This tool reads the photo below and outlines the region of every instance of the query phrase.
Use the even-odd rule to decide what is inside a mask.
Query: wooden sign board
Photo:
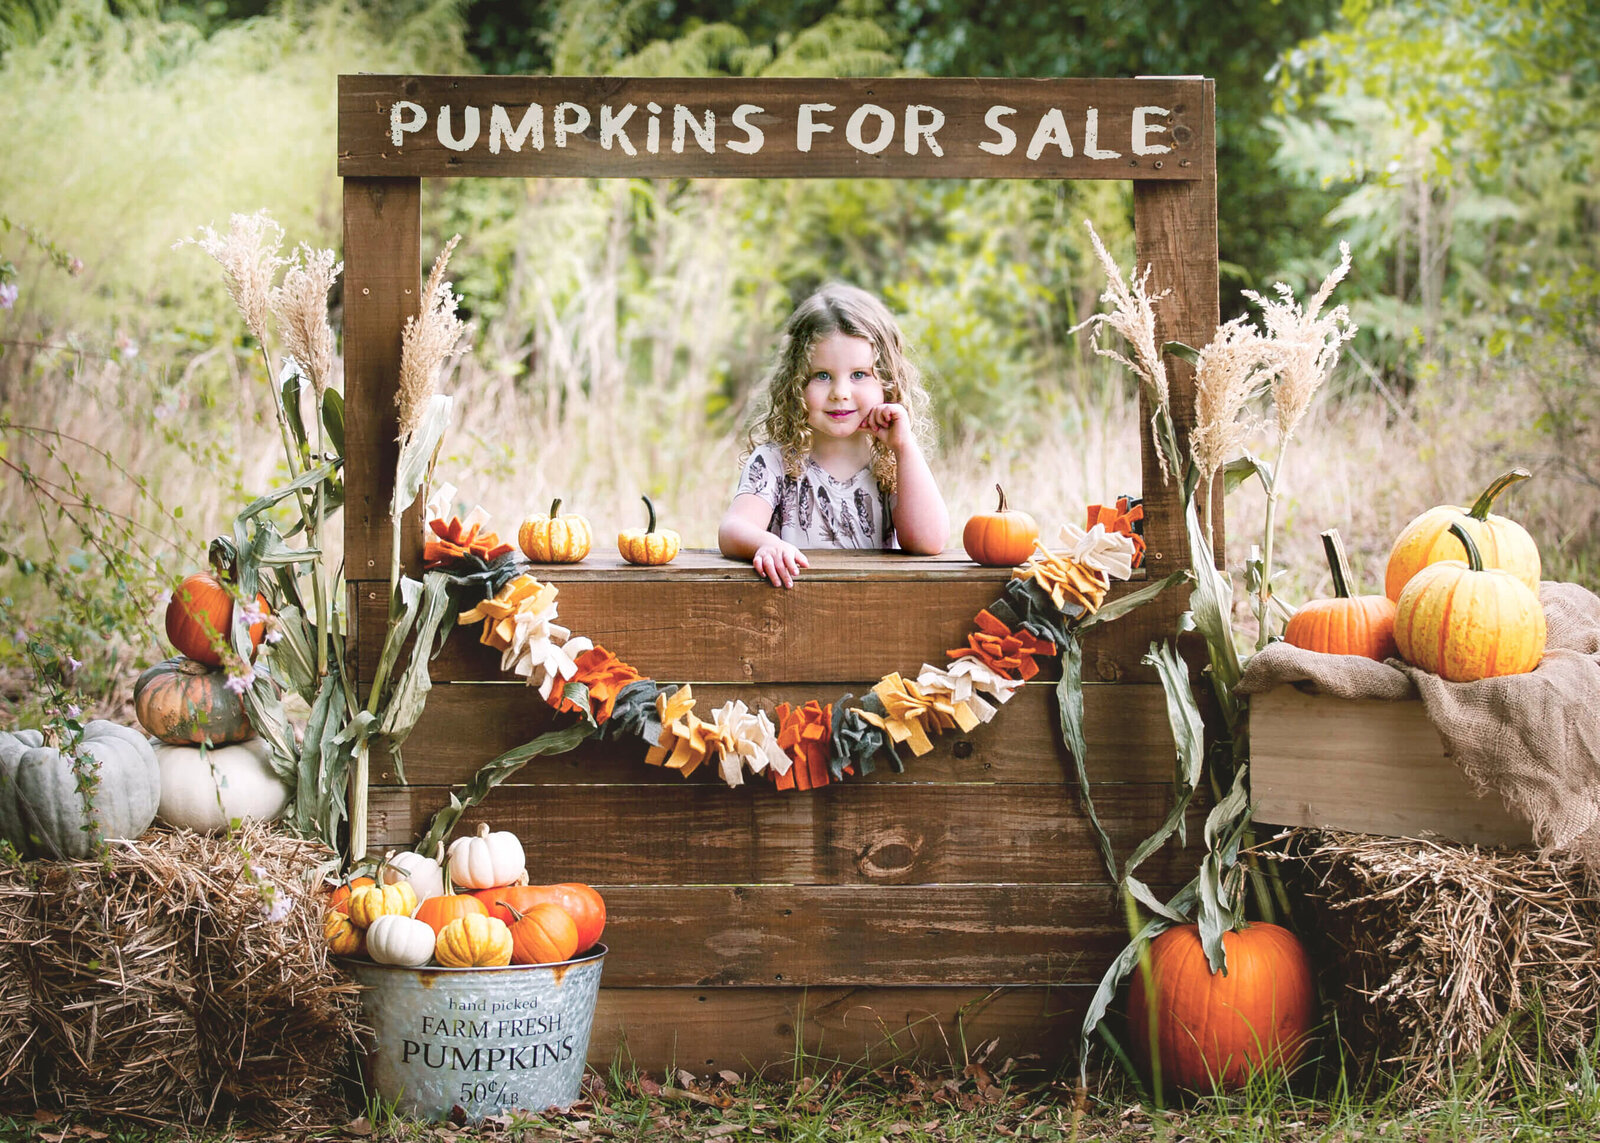
[[[821,177],[1119,179],[1201,180],[1213,149],[1207,81],[1196,79],[1121,80],[951,79],[745,79],[357,75],[339,77],[339,172],[342,176],[695,177]]]

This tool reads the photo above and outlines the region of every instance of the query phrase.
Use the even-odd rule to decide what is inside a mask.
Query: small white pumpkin
[[[415,851],[397,852],[392,851],[386,856],[382,874],[382,883],[393,884],[402,880],[409,882],[419,901],[444,894],[444,873],[439,859],[443,856],[442,842],[435,857],[428,857]]]
[[[487,823],[480,823],[476,836],[460,838],[451,843],[448,852],[448,870],[450,881],[456,886],[472,889],[488,889],[512,884],[527,875],[524,850],[518,838],[512,833],[505,831],[491,832]]]
[[[234,819],[276,820],[283,813],[292,792],[280,781],[269,764],[269,747],[258,737],[235,745],[205,749],[198,746],[164,744],[151,739],[160,770],[161,788],[157,817],[171,826],[207,832],[223,830]]]
[[[425,922],[399,914],[390,914],[376,918],[366,930],[366,944],[368,955],[377,963],[410,967],[420,967],[427,964],[434,956],[436,936],[433,928]]]

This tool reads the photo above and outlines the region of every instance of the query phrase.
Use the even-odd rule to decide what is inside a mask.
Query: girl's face
[[[870,340],[835,331],[818,341],[812,348],[804,394],[808,423],[814,433],[824,437],[847,438],[861,429],[863,418],[874,407],[885,400],[884,385],[875,372],[875,355]]]

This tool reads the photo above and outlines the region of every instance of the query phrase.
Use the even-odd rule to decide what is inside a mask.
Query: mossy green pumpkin
[[[0,733],[0,823],[7,839],[23,856],[78,860],[94,855],[99,839],[138,837],[152,824],[161,793],[160,770],[149,742],[138,731],[103,720],[87,723],[77,752],[98,781],[87,801],[78,789],[78,775],[57,746],[44,745],[37,732]]]
[[[178,655],[150,667],[140,675],[134,686],[135,713],[142,728],[165,743],[173,745],[225,745],[245,741],[255,734],[240,696],[227,688],[227,672]]]

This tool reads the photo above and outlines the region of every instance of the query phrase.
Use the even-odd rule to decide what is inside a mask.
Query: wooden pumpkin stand
[[[1052,678],[1039,678],[973,734],[948,733],[901,775],[888,770],[809,793],[779,792],[759,781],[731,791],[704,770],[692,780],[643,764],[640,744],[590,741],[570,756],[534,760],[459,824],[467,832],[486,819],[521,836],[535,879],[589,881],[609,902],[608,959],[589,1059],[603,1067],[620,1052],[643,1068],[740,1069],[788,1064],[799,1050],[849,1062],[915,1057],[959,1064],[997,1037],[1000,1055],[1059,1058],[1073,1047],[1092,988],[1128,935],[1122,907],[1099,859],[1055,716]],[[1219,321],[1213,81],[1198,78],[1121,80],[730,80],[354,76],[340,77],[339,172],[343,175],[347,429],[345,554],[357,678],[369,686],[386,623],[401,326],[419,301],[423,177],[733,177],[1112,178],[1133,180],[1137,265],[1150,267],[1161,339],[1205,344]],[[717,553],[687,552],[669,566],[634,569],[599,551],[582,564],[547,569],[561,591],[561,622],[661,682],[690,683],[708,708],[734,697],[763,706],[864,693],[887,670],[913,671],[965,640],[975,614],[999,595],[1009,571],[979,568],[959,554],[930,558],[824,551],[793,590],[776,590]],[[387,758],[374,759],[368,841],[373,849],[411,844],[449,794],[488,760],[549,727],[548,708],[466,633],[456,633],[433,665],[434,691],[405,749],[406,785]],[[1173,748],[1161,687],[1140,660],[1153,641],[1173,637],[1185,593],[1176,589],[1086,639],[1084,699],[1093,797],[1121,859],[1156,828],[1170,806]],[[1187,564],[1179,488],[1163,481],[1148,436],[1141,433],[1148,570],[1161,576]],[[903,121],[913,109],[942,111],[938,153],[909,130],[870,155],[851,144],[845,119],[866,104]],[[499,107],[513,129],[531,104],[573,123],[572,105],[592,112],[587,130],[514,141],[492,123]],[[1195,857],[1169,847],[1140,871],[1163,898],[1190,877]],[[693,133],[678,150],[668,143],[675,106],[714,113],[720,131],[709,153]],[[1168,358],[1179,442],[1193,423],[1192,371]],[[633,106],[630,152],[613,136],[602,146],[599,108]],[[1026,140],[1058,108],[1074,154],[1051,142],[1030,159]],[[419,506],[403,518],[402,567],[420,573]],[[1257,791],[1299,781],[1266,763],[1294,751],[1263,751],[1256,764]],[[765,133],[761,151],[738,151],[740,112]],[[984,118],[997,106],[1020,139],[1002,156],[1001,133]],[[658,149],[646,148],[644,108],[662,108]],[[1284,725],[1302,747],[1311,716],[1295,707]],[[798,149],[796,125],[807,117],[830,126]],[[1224,552],[1220,485],[1213,511],[1216,550]],[[1050,508],[1047,528],[1081,507]]]

